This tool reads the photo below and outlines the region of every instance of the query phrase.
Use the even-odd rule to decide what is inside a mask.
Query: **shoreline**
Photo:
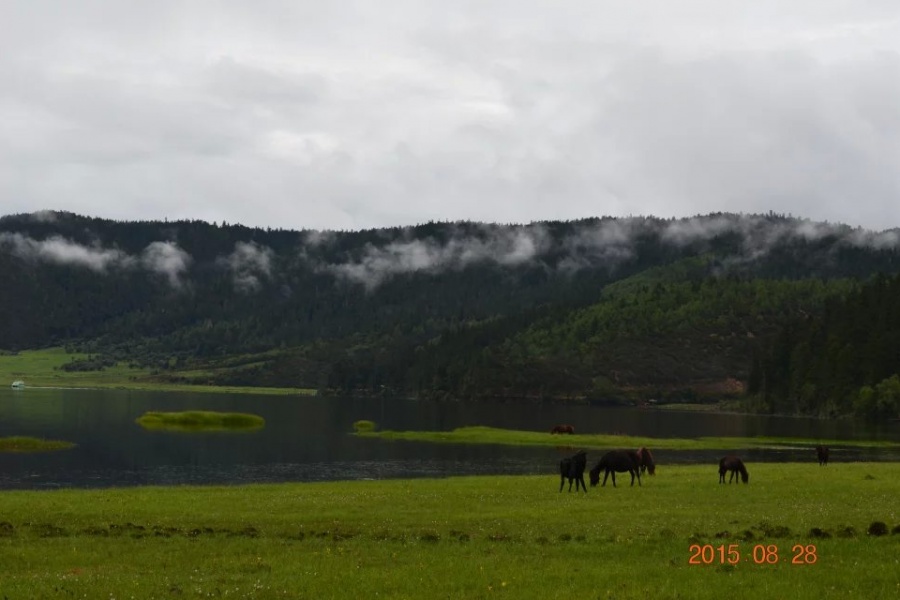
[[[748,437],[736,437],[708,436],[696,438],[658,438],[613,434],[563,434],[555,435],[544,432],[506,429],[492,427],[473,426],[459,428],[449,431],[358,431],[352,434],[360,438],[415,442],[469,444],[489,444],[511,446],[543,446],[554,447],[561,446],[590,449],[609,449],[627,447],[637,448],[645,446],[653,450],[689,450],[768,449],[811,449],[820,444],[842,449],[851,448],[878,448],[893,449],[900,448],[900,441],[850,440],[820,439],[764,436]]]

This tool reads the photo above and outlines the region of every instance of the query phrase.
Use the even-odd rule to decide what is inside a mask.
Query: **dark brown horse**
[[[728,455],[730,456],[723,457],[719,462],[719,483],[725,483],[725,473],[730,470],[729,485],[734,480],[738,472],[740,472],[743,483],[748,483],[749,479],[749,474],[741,459],[735,456]]]
[[[642,447],[637,452],[640,466],[640,470],[642,474],[646,471],[649,471],[650,476],[655,475],[655,463],[652,454],[649,449]]]
[[[601,470],[605,471],[602,485],[604,487],[611,472],[613,485],[616,488],[615,472],[630,472],[632,487],[636,476],[640,486],[640,462],[637,452],[629,450],[613,450],[605,454],[600,461],[590,472],[590,479],[592,487],[597,485],[599,481],[599,475]]]
[[[583,476],[586,466],[586,452],[582,450],[571,457],[561,460],[559,465],[561,478],[559,491],[561,492],[563,488],[565,480],[568,479],[569,483],[569,492],[571,492],[572,483],[575,482],[577,492],[579,488],[579,484],[586,494],[587,491]]]
[[[819,445],[815,448],[820,466],[827,466],[829,458],[829,449],[827,446]]]
[[[575,429],[573,425],[565,424],[562,424],[554,426],[550,431],[551,434],[575,434]]]

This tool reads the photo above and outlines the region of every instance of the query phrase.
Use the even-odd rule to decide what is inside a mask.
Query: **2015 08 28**
[[[818,560],[817,549],[814,544],[796,544],[792,546],[790,555],[781,556],[778,546],[774,544],[755,544],[747,551],[742,552],[739,544],[732,544],[715,546],[711,544],[692,544],[689,548],[690,556],[687,564],[694,565],[728,564],[735,565],[743,562],[760,565],[767,564],[776,564],[780,562],[788,562],[794,565],[809,565],[816,564]]]

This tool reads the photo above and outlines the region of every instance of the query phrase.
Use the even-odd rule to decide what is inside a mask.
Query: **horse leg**
[[[584,492],[587,493],[586,485],[582,473],[576,480],[576,492],[578,491],[578,487],[579,481],[581,486],[581,487]]]
[[[604,477],[601,488],[602,487],[605,487],[607,480],[608,476],[609,478],[610,470],[608,469],[606,470],[605,471]]]
[[[611,471],[612,478],[612,482],[614,487],[616,487],[616,475],[614,470]]]
[[[735,478],[737,474],[737,471],[738,470],[734,469],[730,471],[729,484],[731,484]]]
[[[561,474],[561,477],[559,490],[560,494],[562,490],[565,482],[565,476]]]
[[[641,479],[641,475],[640,471],[637,471],[636,474],[639,486],[639,487],[642,486]],[[632,484],[633,486],[633,481]]]
[[[631,486],[632,488],[635,480],[635,474],[634,470],[630,470],[628,471],[631,476]]]

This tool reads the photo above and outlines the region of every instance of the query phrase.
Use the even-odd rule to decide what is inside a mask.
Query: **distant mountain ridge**
[[[815,315],[829,299],[846,295],[861,279],[900,272],[900,231],[877,232],[779,215],[714,214],[681,219],[647,217],[603,218],[510,225],[457,222],[347,232],[267,229],[192,221],[120,222],[44,210],[0,219],[0,349],[20,349],[73,343],[115,356],[166,364],[277,350],[277,357],[216,375],[223,381],[255,385],[289,385],[372,393],[387,390],[414,395],[612,397],[635,390],[675,391],[717,389],[749,378],[753,347],[799,311]]]

